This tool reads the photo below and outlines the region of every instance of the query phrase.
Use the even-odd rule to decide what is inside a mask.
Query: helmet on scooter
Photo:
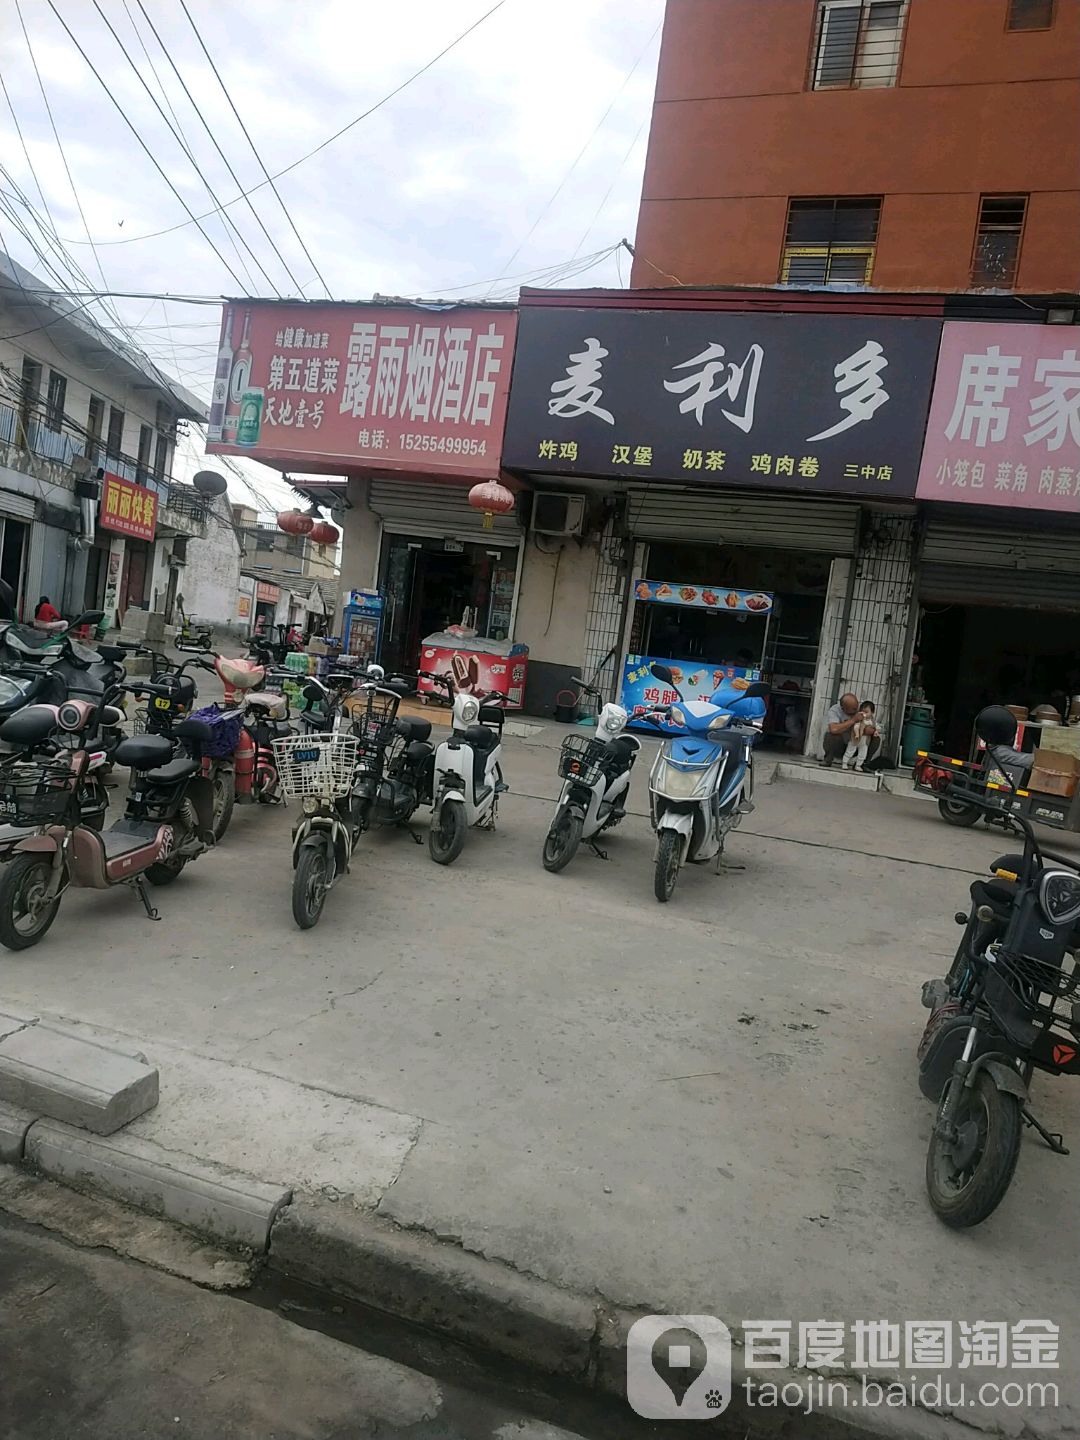
[[[983,742],[989,746],[1011,746],[1015,739],[1017,728],[1017,721],[1011,712],[1002,705],[986,706],[977,716],[975,722],[976,733]]]

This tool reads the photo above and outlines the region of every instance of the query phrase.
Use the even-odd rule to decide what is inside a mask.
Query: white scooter
[[[659,751],[650,776],[650,806],[652,823],[657,836],[654,888],[657,900],[667,902],[673,894],[681,865],[716,860],[718,873],[727,834],[740,823],[743,815],[753,810],[753,746],[758,738],[771,687],[763,682],[747,684],[745,680],[725,680],[707,701],[683,701],[669,668],[655,663],[651,672],[679,695],[677,703],[649,712],[666,737]]]
[[[545,869],[553,873],[560,871],[573,859],[583,839],[600,858],[608,858],[595,842],[598,834],[617,825],[625,815],[632,769],[641,746],[636,737],[624,733],[629,718],[623,706],[604,702],[600,691],[574,676],[572,681],[601,703],[595,735],[570,735],[564,740],[559,757],[559,773],[564,782],[543,847],[542,857]]]
[[[453,708],[451,735],[435,750],[432,784],[432,814],[429,835],[429,853],[436,863],[448,865],[460,856],[468,827],[494,829],[499,795],[509,789],[503,780],[500,763],[504,696],[494,692],[479,697],[456,689],[452,675],[420,672],[421,676],[435,681],[445,689]]]

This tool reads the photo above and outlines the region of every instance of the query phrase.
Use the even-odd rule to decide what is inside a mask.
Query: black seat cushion
[[[40,742],[55,732],[58,727],[55,709],[48,705],[29,705],[12,715],[0,725],[0,740],[16,745],[29,746]]]
[[[169,784],[177,782],[197,772],[200,768],[200,762],[185,756],[174,760],[162,767],[150,770],[145,773],[145,779],[153,784]]]
[[[1015,882],[993,879],[979,880],[972,883],[970,891],[974,905],[986,904],[1002,917],[1007,913],[1018,888]]]
[[[430,737],[432,726],[430,721],[423,719],[411,717],[400,717],[394,721],[395,732],[409,742],[420,741],[427,741]]]
[[[213,729],[207,722],[193,718],[187,718],[178,722],[171,727],[173,735],[183,740],[203,744],[209,743],[213,738]]]
[[[468,726],[463,737],[467,743],[479,752],[486,752],[494,748],[499,742],[500,737],[493,730],[482,724]]]
[[[141,771],[148,770],[167,763],[173,754],[173,746],[170,740],[164,736],[146,735],[124,739],[117,747],[114,756],[116,763]]]
[[[495,724],[502,728],[505,718],[505,709],[499,704],[486,704],[481,706],[479,718],[484,724]]]

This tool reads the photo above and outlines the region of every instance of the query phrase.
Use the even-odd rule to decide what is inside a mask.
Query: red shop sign
[[[152,540],[155,534],[158,497],[154,492],[106,471],[100,505],[99,522],[101,528],[143,540]]]

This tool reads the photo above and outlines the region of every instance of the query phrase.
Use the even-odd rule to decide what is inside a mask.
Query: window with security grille
[[[864,286],[869,285],[873,269],[881,206],[880,197],[834,198],[822,197],[790,200],[780,283],[811,286]]]
[[[55,433],[60,433],[63,428],[67,389],[67,380],[63,375],[50,369],[45,412],[45,427]]]
[[[1028,196],[982,196],[972,267],[972,285],[979,287],[1009,289],[1015,284]]]
[[[1048,29],[1054,24],[1055,0],[1010,0],[1007,19],[1007,29],[1012,31],[1023,30]]]
[[[812,89],[863,88],[881,88],[895,86],[897,79],[908,0],[819,0],[810,82]]]

